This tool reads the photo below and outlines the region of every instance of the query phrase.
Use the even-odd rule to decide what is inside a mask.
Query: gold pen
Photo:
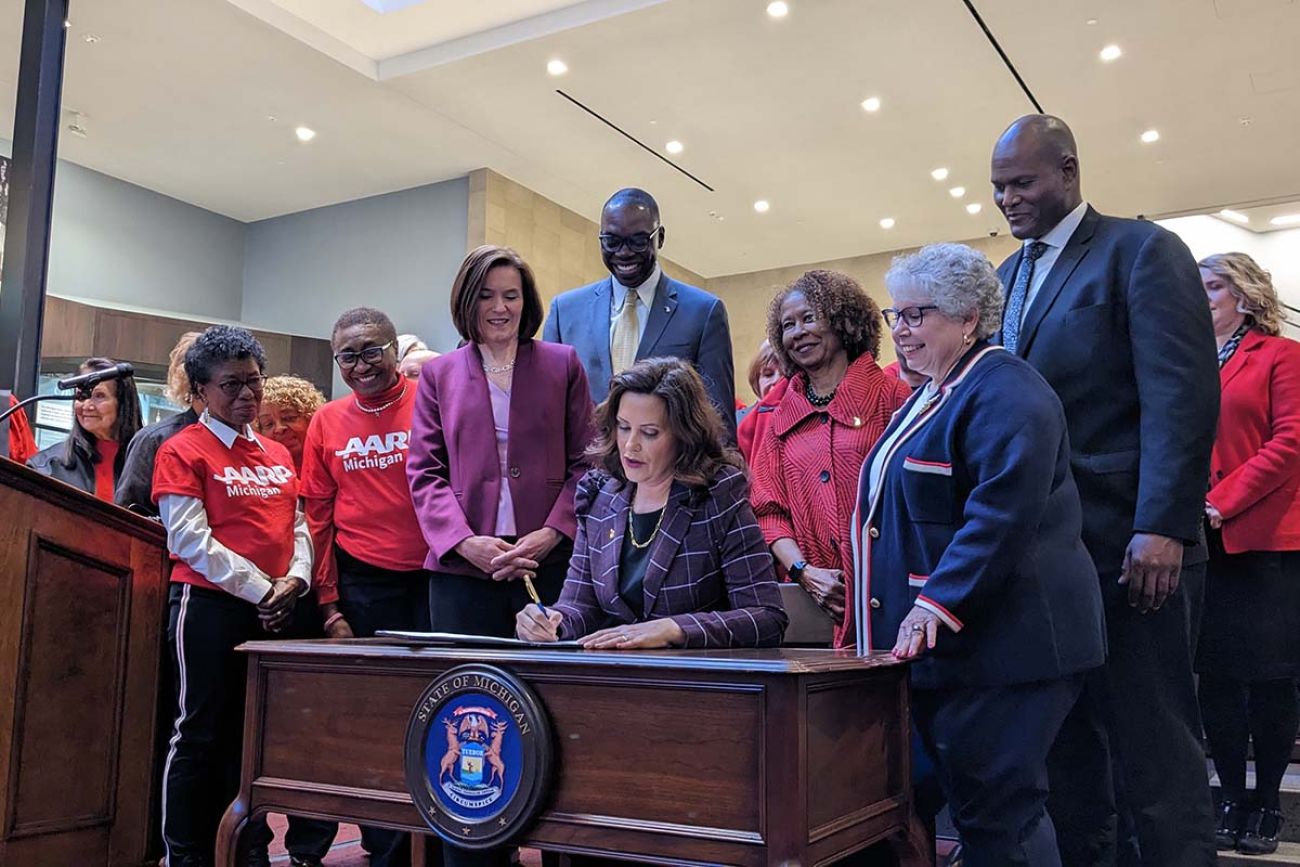
[[[523,579],[527,591],[529,595],[544,615],[548,615],[548,611],[541,601],[538,593],[532,581],[531,576],[525,573]]]

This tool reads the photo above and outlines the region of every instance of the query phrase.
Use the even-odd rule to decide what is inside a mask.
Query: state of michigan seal
[[[421,696],[408,723],[405,748],[405,770],[408,789],[420,814],[434,831],[453,844],[475,850],[504,844],[533,819],[550,784],[552,749],[549,721],[534,693],[514,675],[496,667],[474,664],[452,668],[432,683]]]

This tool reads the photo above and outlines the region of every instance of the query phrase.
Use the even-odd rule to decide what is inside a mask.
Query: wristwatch
[[[807,565],[806,561],[800,560],[794,563],[787,569],[787,573],[793,582],[800,582]]]

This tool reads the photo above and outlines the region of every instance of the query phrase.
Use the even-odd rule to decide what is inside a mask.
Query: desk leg
[[[250,818],[247,801],[240,795],[234,800],[224,813],[217,832],[215,863],[216,867],[237,867],[237,860],[239,839]]]
[[[934,867],[936,859],[933,830],[913,814],[910,818],[905,829],[889,841],[898,861],[900,867]]]

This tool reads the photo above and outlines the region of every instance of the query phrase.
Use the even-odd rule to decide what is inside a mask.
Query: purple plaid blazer
[[[672,618],[685,633],[687,648],[777,646],[781,641],[787,622],[770,555],[748,500],[748,484],[742,471],[724,466],[706,490],[695,490],[674,482],[659,533],[652,543],[644,581],[644,620]],[[633,489],[594,469],[580,481],[575,501],[578,523],[573,556],[559,601],[553,606],[564,617],[558,633],[565,639],[581,637],[602,628],[635,622],[636,617],[618,593],[620,559]]]

